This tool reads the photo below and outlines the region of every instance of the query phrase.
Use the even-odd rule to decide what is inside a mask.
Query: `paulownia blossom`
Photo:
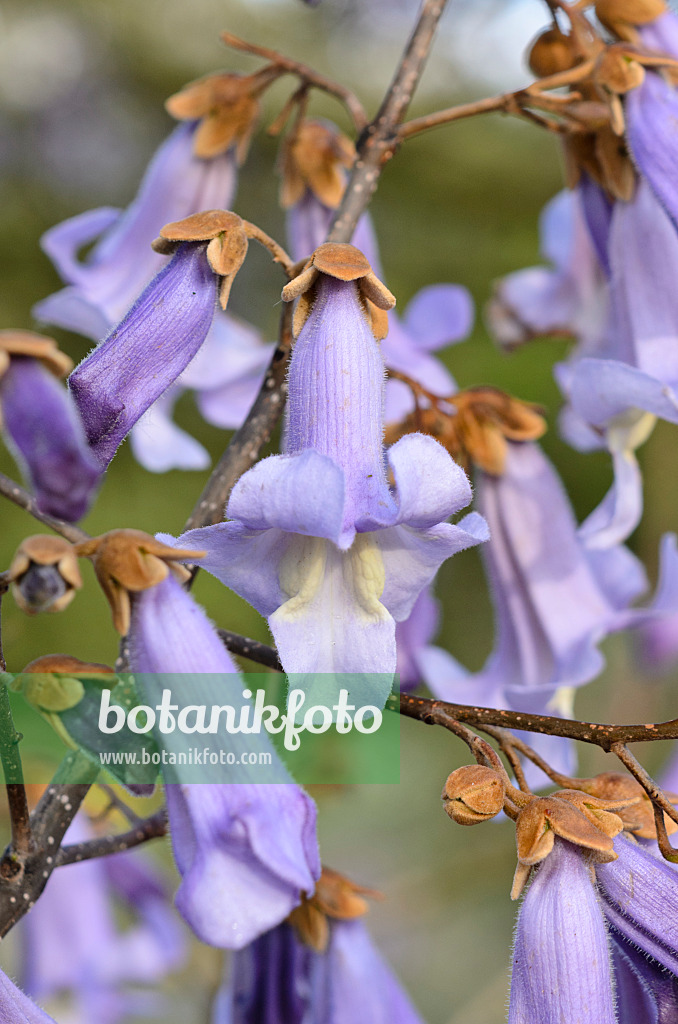
[[[88,510],[101,481],[101,469],[88,446],[83,425],[72,398],[59,381],[72,367],[72,361],[59,350],[52,339],[28,331],[0,330],[0,408],[5,437],[33,490],[39,511],[72,522],[82,518]]]
[[[217,997],[212,1016],[212,1024],[302,1024],[307,1021],[325,1024],[420,1024],[420,1019],[409,999],[372,943],[361,917],[368,907],[359,894],[364,891],[325,868],[313,897],[293,912],[289,919],[235,955],[227,981]]]
[[[324,242],[346,185],[346,168],[351,166],[355,154],[352,144],[330,121],[302,120],[285,144],[282,163],[281,205],[287,210],[287,230],[292,256],[298,260],[305,259]],[[448,370],[433,354],[438,349],[466,338],[471,331],[474,314],[473,303],[467,289],[459,285],[438,284],[422,288],[407,306],[402,320],[393,312],[389,318],[389,332],[382,342],[382,353],[387,369],[399,371],[439,396],[449,394],[457,388]],[[364,214],[357,225],[352,242],[365,256],[376,274],[383,277],[376,234],[369,214]],[[401,381],[390,379],[386,385],[385,418],[387,423],[398,421],[413,408],[412,391]]]
[[[165,253],[174,252],[173,258],[149,284],[120,323],[76,368],[69,379],[69,385],[84,422],[89,443],[102,468],[106,467],[130,429],[152,405],[180,376],[205,341],[212,322],[218,296],[225,309],[234,277],[245,259],[248,243],[242,220],[237,215],[221,210],[210,210],[164,227],[155,245]]]
[[[271,79],[270,73],[251,76],[217,75],[193,84],[166,101],[170,114],[187,122],[176,128],[153,156],[133,203],[124,211],[105,208],[79,215],[46,232],[42,245],[68,287],[37,304],[33,312],[39,320],[75,330],[98,342],[121,321],[149,282],[167,264],[166,256],[150,248],[164,224],[180,221],[204,209],[229,209],[234,201],[238,163],[245,159],[250,136],[259,113],[258,93]],[[254,397],[270,355],[271,346],[263,345],[255,329],[244,326],[227,314],[218,311],[207,339],[211,374],[207,380],[201,368],[192,366],[180,379],[181,388],[196,390],[203,415],[218,426],[238,427]],[[162,398],[132,431],[134,454],[145,467],[158,472],[173,468],[203,468],[209,464],[208,452],[171,420],[171,407],[179,392]],[[95,246],[84,260],[78,260],[78,250],[96,238]],[[204,404],[199,399],[204,388],[209,395]]]
[[[127,853],[85,862],[56,873],[34,909],[19,923],[22,945],[21,983],[30,996],[42,1000],[68,992],[72,995],[70,1024],[117,1024],[132,1014],[161,1012],[162,999],[150,992],[147,986],[157,985],[168,973],[181,967],[186,955],[185,930],[167,902],[167,893],[160,876],[138,853]],[[84,817],[78,816],[70,827],[65,841],[76,843],[94,838],[93,830]],[[116,904],[134,915],[134,923],[124,931],[115,920]],[[146,986],[134,992],[132,985]]]
[[[533,804],[551,804],[550,827],[540,837],[536,828],[533,856],[526,853],[528,863],[539,865],[521,908],[516,933],[508,1024],[558,1024],[562,1021],[590,1020],[612,1024],[641,1021],[656,1024],[676,1019],[678,1010],[678,936],[675,925],[678,896],[678,876],[673,868],[621,832],[623,822],[616,815],[586,803],[581,794],[561,792]],[[576,798],[577,811],[557,817],[565,796]],[[614,988],[621,997],[619,1018],[615,1012]],[[603,852],[606,838],[608,843],[614,846],[611,854]],[[545,839],[549,840],[543,851],[538,849]],[[594,840],[598,830],[600,842]]]
[[[178,543],[206,548],[208,554],[197,562],[241,595],[268,618],[285,670],[302,673],[323,672],[392,673],[396,666],[395,622],[407,618],[417,597],[447,557],[488,537],[483,518],[473,513],[456,526],[444,519],[468,503],[472,494],[466,476],[437,442],[422,435],[409,435],[390,448],[387,456],[395,487],[389,486],[383,447],[383,363],[377,341],[387,330],[386,311],[395,302],[359,251],[348,245],[321,245],[283,295],[287,301],[300,297],[295,314],[296,343],[290,367],[288,408],[283,455],[266,458],[239,479],[226,509],[231,521],[186,533]]]
[[[219,947],[240,948],[282,921],[300,901],[302,892],[311,893],[320,870],[315,832],[316,806],[280,765],[278,774],[284,781],[279,784],[261,784],[254,781],[234,784],[181,784],[174,781],[165,788],[174,856],[182,879],[176,898],[176,907],[201,940]],[[121,530],[93,540],[84,551],[92,558],[97,576],[112,605],[118,630],[128,633],[131,670],[138,674],[140,687],[152,687],[158,699],[167,673],[185,687],[200,686],[201,676],[237,679],[237,669],[206,614],[181,585],[188,573],[175,559],[194,559],[203,553],[173,549],[138,531]]]
[[[620,546],[602,551],[591,551],[583,543],[562,482],[536,443],[509,441],[503,473],[478,472],[476,476],[476,502],[490,529],[490,542],[482,548],[496,619],[496,638],[493,652],[479,673],[469,674],[446,652],[425,642],[413,655],[427,683],[437,697],[455,702],[571,717],[574,689],[597,677],[605,663],[597,645],[608,635],[653,616],[662,617],[677,603],[678,565],[674,538],[668,534],[662,545],[662,580],[651,609],[630,610],[629,605],[647,588],[642,566],[628,550]],[[534,734],[524,739],[541,751],[555,769],[570,775],[574,767],[571,741]],[[538,770],[528,765],[528,776],[539,785],[545,781]]]

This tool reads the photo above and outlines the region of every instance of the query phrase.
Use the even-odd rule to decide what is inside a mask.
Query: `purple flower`
[[[401,372],[441,398],[456,391],[456,383],[447,369],[432,353],[445,346],[465,339],[472,329],[474,314],[473,302],[466,288],[458,285],[438,284],[420,290],[408,304],[402,320],[391,312],[388,335],[382,340],[382,353],[387,369]],[[305,188],[302,181],[298,187],[299,198],[288,207],[287,228],[291,252],[296,260],[304,259],[325,242],[346,178],[346,145],[350,145],[330,121],[305,123],[301,142],[306,148],[305,170],[310,155],[317,153],[319,163],[315,174],[307,171]],[[412,392],[404,382],[389,379],[386,390],[385,418],[387,423],[398,422],[414,408]],[[359,220],[351,242],[363,253],[378,277],[383,277],[376,234],[369,213]],[[328,187],[328,162],[333,166],[334,174]]]
[[[101,480],[101,470],[89,449],[82,424],[69,394],[56,378],[67,371],[71,362],[59,352],[51,340],[24,332],[0,331],[0,405],[6,438],[35,495],[39,509],[44,513],[72,522],[82,518],[89,508]]]
[[[596,870],[602,909],[609,924],[619,933],[672,974],[678,974],[678,876],[674,867],[657,855],[622,834],[616,839],[614,847],[619,857],[610,863],[598,865]]]
[[[634,945],[626,940],[613,929],[610,932],[617,998],[617,1004],[619,1024],[668,1024],[676,1019],[678,1011],[678,978],[662,969],[658,963],[649,958]]]
[[[89,443],[102,468],[106,467],[130,429],[179,376],[199,349],[206,337],[213,319],[216,305],[218,281],[208,262],[206,244],[187,243],[180,246],[173,258],[147,287],[118,326],[76,367],[69,380],[69,385],[84,422]]]
[[[496,620],[495,648],[481,672],[470,676],[449,654],[428,646],[419,651],[417,659],[429,687],[438,698],[457,702],[536,713],[552,713],[571,717],[573,690],[599,675],[604,663],[598,645],[608,634],[677,605],[678,559],[670,536],[664,543],[662,554],[664,580],[651,611],[628,611],[628,606],[646,587],[645,575],[638,560],[624,547],[590,552],[582,542],[564,487],[553,468],[536,443],[509,443],[505,471],[501,476],[477,473],[477,503],[490,528],[490,540],[483,550]],[[524,738],[544,755],[556,769],[570,775],[574,767],[572,744],[565,739],[532,735]],[[543,786],[542,773],[528,766],[529,777]]]
[[[313,304],[300,331],[299,313],[309,310],[308,294],[302,295],[297,313],[298,337],[290,366],[288,407],[283,454],[263,460],[238,480],[227,507],[230,522],[188,532],[180,542],[208,550],[199,563],[268,617],[286,672],[324,672],[393,673],[396,663],[395,622],[407,618],[417,597],[447,557],[487,538],[485,521],[473,514],[454,527],[443,520],[469,502],[472,493],[464,473],[433,438],[408,434],[389,450],[388,461],[396,486],[389,487],[383,449],[383,360],[361,303],[358,282],[366,280],[370,303],[392,304],[392,298],[372,274],[363,256],[350,246],[323,246],[313,257],[324,267],[325,254],[339,255],[357,268],[354,278],[340,280],[310,264],[305,280],[313,277]]]
[[[600,1024],[616,1024],[612,972],[606,928],[591,880],[590,869],[580,850],[569,842],[556,838],[552,851],[539,866],[521,906],[515,935],[508,1024],[558,1024],[590,1020]]]
[[[36,999],[46,999],[65,991],[72,993],[76,1015],[68,1019],[86,1024],[116,1024],[130,1013],[143,1013],[150,993],[133,993],[128,986],[157,984],[167,973],[181,966],[186,954],[185,941],[178,920],[167,903],[167,895],[158,877],[137,854],[127,853],[70,866],[55,873],[36,906],[20,924],[24,953],[22,960],[22,985]],[[68,842],[80,842],[93,837],[85,818],[78,816],[69,830]],[[114,903],[121,900],[135,918],[133,925],[123,932],[115,921]]]
[[[292,780],[278,784],[170,784],[165,787],[174,857],[182,879],[175,901],[177,908],[199,938],[212,945],[239,949],[283,920],[300,901],[302,892],[312,892],[320,869],[315,832],[315,804]],[[181,673],[183,685],[190,685],[192,676],[234,674],[235,666],[204,612],[172,576],[134,597],[129,638],[131,670],[148,674]],[[153,684],[152,678],[142,679],[144,686]],[[280,776],[286,776],[281,764]]]
[[[304,1020],[332,1024],[420,1024],[421,1019],[390,970],[374,947],[362,920],[336,920],[331,923],[329,944],[325,952],[318,952],[303,944],[292,926],[284,922],[235,955],[231,971],[231,977],[219,994],[212,1014],[212,1024],[303,1024]]]
[[[12,982],[4,972],[0,971],[0,1018],[4,1024],[56,1024],[53,1018],[35,1004]]]
[[[180,220],[201,210],[231,207],[236,185],[236,162],[233,150],[208,159],[196,157],[193,152],[197,121],[178,126],[156,152],[141,183],[137,197],[124,212],[109,208],[93,210],[70,219],[48,231],[43,238],[42,246],[69,287],[37,304],[33,313],[39,320],[82,333],[98,342],[121,319],[144,288],[165,264],[167,258],[151,250],[151,243],[165,224]],[[78,261],[78,250],[98,237],[97,243],[84,261]]]

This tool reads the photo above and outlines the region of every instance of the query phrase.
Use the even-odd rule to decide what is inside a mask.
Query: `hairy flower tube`
[[[58,380],[68,372],[72,365],[71,360],[59,350],[52,339],[26,331],[0,330],[0,408],[5,437],[35,495],[38,507],[43,513],[72,522],[82,518],[88,510],[101,481],[101,470],[89,448],[82,423],[72,398]]]
[[[5,973],[0,970],[0,1018],[7,1024],[58,1024],[55,1020],[39,1007],[13,983]]]
[[[166,797],[173,850],[182,881],[175,899],[177,908],[201,940],[219,947],[240,948],[282,921],[301,900],[301,892],[312,892],[320,870],[315,832],[316,806],[302,789],[293,783],[280,764],[279,776],[288,780],[277,784],[242,782],[231,784],[166,784]],[[149,676],[143,685],[154,686],[153,675],[162,687],[163,674],[170,673],[184,685],[199,684],[201,676],[234,676],[237,670],[206,615],[172,575],[133,597],[129,637],[131,669]]]
[[[456,526],[443,521],[471,499],[467,477],[435,440],[421,435],[406,436],[388,451],[388,462],[396,487],[389,487],[383,449],[383,362],[374,336],[385,333],[384,312],[394,301],[357,250],[348,245],[322,246],[284,294],[288,300],[300,295],[295,315],[296,344],[290,366],[289,397],[283,455],[268,457],[244,475],[234,487],[226,512],[232,521],[186,533],[178,543],[204,547],[209,554],[197,562],[246,599],[268,619],[287,672],[393,673],[396,664],[395,621],[407,618],[418,595],[449,555],[487,539],[487,530],[483,519],[473,513]]]

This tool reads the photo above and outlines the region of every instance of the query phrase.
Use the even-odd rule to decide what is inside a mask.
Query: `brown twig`
[[[360,100],[351,90],[319,73],[309,66],[289,58],[269,48],[250,43],[228,32],[224,32],[221,37],[223,42],[229,47],[270,61],[283,71],[297,76],[304,82],[333,96],[345,105],[352,118],[357,132],[363,131],[368,119]]]
[[[678,739],[678,719],[660,723],[651,723],[640,725],[612,725],[586,722],[506,710],[454,704],[406,694],[400,694],[400,714],[432,724],[439,721],[439,712],[441,708],[452,718],[483,730],[486,725],[564,737],[596,745],[610,753],[614,743],[647,742],[674,739]]]
[[[115,835],[111,835],[75,844],[71,844],[61,847],[56,858],[56,867],[60,867],[129,850],[150,840],[164,836],[167,832],[167,814],[164,807],[148,818],[141,820],[129,831]]]
[[[498,743],[502,751],[509,762],[515,778],[521,791],[530,793],[531,791],[526,779],[522,765],[516,751],[516,746],[513,734],[506,730],[489,726],[482,730],[488,735],[492,736]],[[525,743],[523,746],[527,749],[531,749]]]
[[[279,263],[283,268],[289,280],[293,275],[294,262],[282,246],[254,223],[243,220],[243,227],[248,238],[255,240],[271,254],[275,262]]]
[[[376,117],[364,130],[357,143],[357,155],[342,202],[334,218],[328,237],[330,242],[350,242],[357,223],[376,189],[383,166],[391,159],[399,145],[399,127],[408,108],[426,63],[440,18],[446,5],[446,0],[424,0],[418,20]]]
[[[628,770],[641,785],[654,805],[662,811],[671,819],[678,824],[678,809],[676,809],[662,790],[622,741],[611,744],[610,752],[615,754]]]
[[[486,725],[482,727],[482,731],[496,739],[500,744],[501,748],[513,765],[509,749],[520,753],[543,771],[551,781],[563,788],[571,788],[574,780],[557,772],[535,751],[518,736],[503,728]]]
[[[539,107],[541,103],[540,92],[575,84],[588,76],[593,69],[594,61],[590,60],[581,63],[573,69],[540,79],[523,89],[461,104],[408,121],[399,127],[398,134],[400,142],[420,133],[464,119],[486,113],[499,112],[521,116],[526,116],[528,112],[525,108],[531,105]]]
[[[35,498],[27,491],[4,474],[0,473],[0,494],[4,496],[26,511],[37,520],[67,539],[74,543],[89,539],[89,535],[78,527],[40,512]]]
[[[285,377],[292,344],[292,303],[285,303],[281,316],[279,340],[259,392],[244,423],[234,435],[231,442],[213,471],[198,501],[186,523],[185,530],[217,523],[222,520],[226,504],[232,488],[240,476],[255,463],[264,445],[269,439],[282,413],[286,388]]]
[[[119,797],[112,786],[102,783],[98,783],[98,788],[107,796],[109,803],[107,807],[93,820],[103,820],[114,809],[119,811],[127,820],[130,825],[137,826],[142,820],[126,802]]]
[[[218,634],[229,651],[234,654],[248,659],[278,672],[283,671],[277,652],[274,648],[255,640],[243,636],[224,629],[217,629]]]

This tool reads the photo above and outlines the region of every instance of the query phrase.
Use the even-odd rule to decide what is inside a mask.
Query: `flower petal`
[[[678,114],[678,95],[674,87],[663,79],[660,74],[650,71],[645,75],[642,83],[627,94],[625,106],[627,129],[627,138],[633,158],[641,172],[650,183],[655,194],[674,222],[678,224],[678,192],[675,181],[675,168],[678,157],[677,142],[674,127]]]
[[[344,473],[330,458],[310,448],[297,456],[271,456],[261,461],[243,475],[234,486],[227,508],[227,515],[252,530],[279,529],[287,532],[338,540],[341,533],[344,516]]]
[[[130,432],[130,442],[135,458],[143,467],[152,472],[162,473],[172,469],[199,470],[207,468],[211,461],[209,454],[202,445],[174,423],[170,415],[180,392],[171,387],[142,415]]]
[[[403,325],[413,346],[426,351],[431,351],[461,340],[469,334],[473,326],[474,310],[473,301],[467,289],[460,285],[446,284],[436,284],[421,289],[408,304],[403,319]]]
[[[122,440],[141,416],[180,374],[200,347],[210,327],[216,303],[217,280],[208,265],[204,245],[185,244],[145,290],[118,326],[71,374],[69,384],[84,421],[89,442],[103,468],[109,463]]]
[[[174,853],[182,879],[176,898],[177,907],[201,940],[221,948],[240,949],[261,934],[280,923],[300,901],[302,892],[312,892],[320,870],[315,831],[315,805],[299,787],[293,784],[236,784],[222,785],[167,786],[166,793]]]
[[[476,513],[470,513],[456,525],[444,523],[428,530],[415,530],[406,525],[396,526],[378,531],[373,536],[377,539],[384,561],[386,579],[381,601],[395,619],[401,621],[409,616],[418,595],[432,580],[443,561],[458,552],[488,540],[489,533],[485,519]]]
[[[573,407],[586,421],[596,426],[605,426],[608,421],[633,409],[640,409],[673,423],[678,423],[678,392],[672,387],[632,366],[613,360],[585,358],[577,364],[573,373],[570,396]]]
[[[395,525],[400,523],[418,529],[426,529],[442,522],[470,503],[472,497],[471,486],[465,473],[434,438],[421,434],[407,434],[387,451],[388,462],[394,477],[398,504],[397,517],[391,521]]]

